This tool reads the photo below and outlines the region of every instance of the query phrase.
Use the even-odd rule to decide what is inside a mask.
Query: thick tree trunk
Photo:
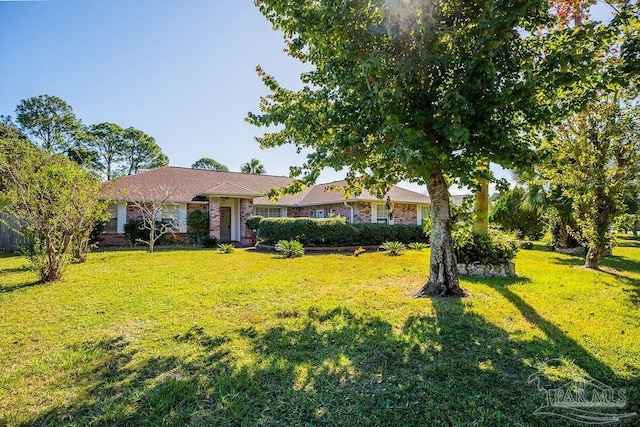
[[[477,180],[481,190],[475,194],[475,202],[474,206],[475,216],[473,227],[473,234],[476,236],[484,236],[488,235],[489,201],[489,187],[486,179],[481,178]]]
[[[441,170],[437,170],[428,178],[427,187],[431,200],[431,248],[430,275],[428,281],[415,296],[421,297],[428,296],[471,296],[468,292],[459,287],[457,264],[451,234],[451,220],[448,188]]]
[[[585,261],[584,267],[586,268],[598,270],[604,254],[606,248],[600,247],[589,246]]]

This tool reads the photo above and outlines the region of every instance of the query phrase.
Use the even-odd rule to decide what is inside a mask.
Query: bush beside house
[[[366,223],[354,224],[348,223],[345,218],[340,217],[325,219],[299,218],[286,218],[275,218],[251,219],[251,225],[257,225],[259,243],[273,245],[282,240],[296,240],[306,246],[344,246],[367,245],[380,245],[387,241],[397,241],[407,244],[414,242],[422,242],[426,243],[430,240],[419,225],[391,225]]]

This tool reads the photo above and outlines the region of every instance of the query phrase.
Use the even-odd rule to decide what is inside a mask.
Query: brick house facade
[[[428,196],[395,186],[391,188],[385,199],[378,199],[365,190],[357,197],[345,197],[343,191],[333,189],[346,183],[338,182],[316,185],[294,195],[287,195],[274,202],[264,196],[271,189],[285,186],[291,182],[290,178],[282,177],[201,170],[172,167],[163,167],[105,183],[102,195],[106,199],[113,201],[110,225],[102,240],[103,245],[116,245],[127,244],[124,234],[124,224],[128,221],[140,218],[140,213],[133,203],[157,201],[160,188],[164,196],[161,200],[166,203],[177,228],[176,240],[187,239],[187,216],[198,209],[207,214],[209,221],[209,235],[223,241],[235,241],[246,245],[252,243],[254,234],[246,225],[246,220],[251,216],[257,214],[270,217],[300,217],[327,218],[340,215],[355,223],[421,224],[428,211],[430,204]]]

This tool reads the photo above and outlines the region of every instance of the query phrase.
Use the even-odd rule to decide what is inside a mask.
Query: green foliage
[[[191,239],[195,242],[200,242],[200,240],[208,234],[209,226],[209,220],[207,214],[198,209],[196,209],[190,213],[187,217],[187,226]]]
[[[476,263],[483,264],[502,264],[510,261],[515,257],[518,250],[514,242],[503,238],[495,232],[491,232],[486,236],[474,236],[471,234],[464,236],[458,237],[454,243],[457,262],[463,264],[472,264]]]
[[[248,218],[246,222],[247,227],[252,230],[258,230],[261,222],[264,218],[264,217],[257,215],[253,215]]]
[[[540,177],[539,183],[558,188],[571,203],[576,232],[570,235],[589,250],[585,266],[596,268],[605,250],[613,245],[613,227],[616,216],[624,211],[624,189],[633,183],[640,172],[640,107],[632,101],[623,99],[628,93],[621,91],[610,95],[604,94],[581,111],[562,121],[544,141],[540,151],[546,156],[538,167]],[[570,224],[551,224],[556,227]]]
[[[544,231],[544,220],[542,214],[537,210],[525,204],[526,194],[525,190],[521,186],[516,188],[507,190],[500,193],[498,199],[491,209],[489,218],[490,222],[500,225],[506,232],[515,232],[518,239],[529,238],[536,240],[540,239]]]
[[[71,146],[76,133],[80,128],[79,122],[75,116],[71,107],[65,101],[55,96],[42,95],[22,100],[16,108],[16,119],[23,134],[31,138],[46,150],[60,152],[66,151]]]
[[[124,144],[122,148],[122,167],[126,174],[131,175],[146,170],[169,165],[169,158],[164,154],[154,138],[135,128],[130,127],[123,130],[122,136]]]
[[[150,230],[143,227],[144,223],[142,219],[134,219],[126,222],[124,226],[124,234],[131,244],[135,246],[140,244],[142,240],[148,241],[150,236]]]
[[[398,256],[403,254],[407,247],[401,242],[397,241],[385,241],[380,247],[390,256]]]
[[[252,158],[249,162],[242,164],[240,169],[242,173],[249,174],[265,174],[266,170],[263,164],[256,158]]]
[[[275,250],[279,252],[282,258],[291,258],[302,257],[305,253],[304,249],[303,244],[296,240],[280,240],[275,246]]]
[[[235,250],[235,246],[234,248],[233,244],[228,243],[224,243],[219,245],[217,249],[217,253],[224,254],[230,254],[234,252]]]
[[[427,243],[421,242],[413,242],[408,244],[409,249],[417,251],[421,251],[425,249],[429,248],[429,245]]]
[[[200,159],[193,163],[191,167],[194,169],[210,170],[217,171],[229,171],[228,167],[211,158],[205,157]]]
[[[218,246],[218,240],[216,237],[212,236],[206,236],[200,239],[200,244],[206,248],[214,248]]]
[[[23,235],[27,237],[31,261],[43,282],[60,280],[68,263],[73,259],[82,262],[85,258],[88,251],[90,234],[96,222],[104,221],[107,207],[98,197],[101,187],[100,183],[89,173],[62,155],[43,150],[22,139],[17,139],[9,135],[0,139],[0,213],[8,216],[13,221],[6,221],[7,225],[20,223]]]
[[[379,245],[388,240],[395,240],[407,243],[419,241],[424,242],[428,241],[420,226],[402,225],[368,224],[370,223],[352,224],[348,223],[346,219],[341,217],[323,219],[299,218],[266,218],[261,220],[258,234],[262,243],[273,244],[280,240],[298,240],[306,246],[341,246],[364,245]]]

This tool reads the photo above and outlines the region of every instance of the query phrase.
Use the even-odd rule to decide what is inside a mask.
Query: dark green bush
[[[496,265],[511,261],[515,256],[518,249],[516,245],[513,241],[501,238],[495,234],[490,234],[486,236],[475,236],[468,234],[463,237],[458,237],[455,242],[455,250],[458,263],[465,264],[471,264],[475,263]]]
[[[132,245],[137,245],[141,243],[140,240],[149,241],[150,235],[150,231],[151,230],[144,228],[144,220],[139,219],[128,221],[124,226],[125,235]],[[159,228],[159,223],[158,223],[156,228]]]
[[[338,217],[326,219],[298,218],[263,218],[259,224],[259,236],[261,243],[272,245],[281,240],[296,240],[306,246],[341,246],[364,245],[380,245],[387,241],[399,241],[406,244],[413,242],[428,242],[428,238],[424,233],[421,226],[415,225],[354,224],[348,223],[345,218]]]
[[[214,248],[218,246],[218,239],[215,237],[209,236],[205,236],[200,239],[200,244],[206,248]]]
[[[250,229],[252,230],[256,230],[258,229],[261,222],[264,218],[264,217],[258,215],[254,215],[249,217],[246,222],[246,226]]]
[[[202,238],[208,234],[209,224],[209,220],[207,214],[206,214],[200,210],[193,210],[187,217],[187,225],[188,231],[193,242],[199,242]]]

